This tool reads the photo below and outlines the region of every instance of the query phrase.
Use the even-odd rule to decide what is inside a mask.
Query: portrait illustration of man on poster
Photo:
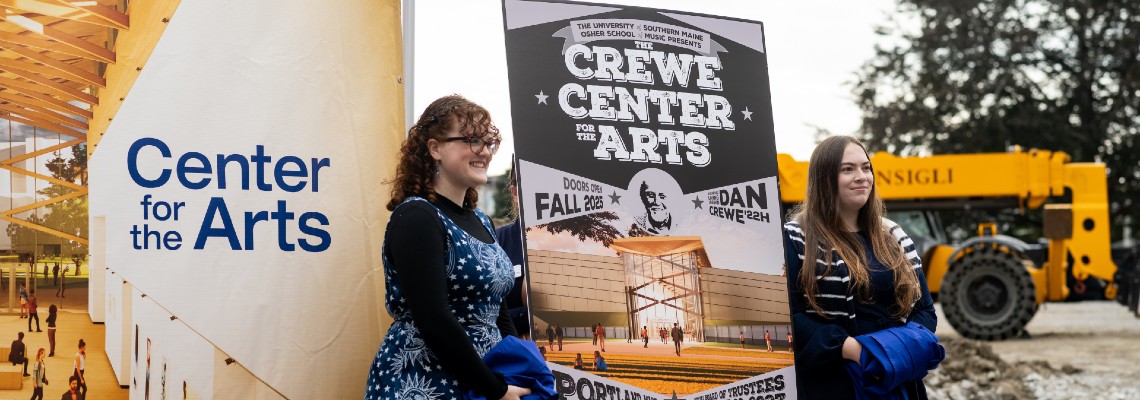
[[[665,192],[651,188],[647,182],[643,181],[640,187],[640,197],[645,209],[645,213],[635,218],[636,223],[644,230],[652,235],[668,235],[675,225],[675,222],[668,208],[666,201],[670,196]]]
[[[675,235],[681,223],[683,210],[677,205],[677,201],[682,199],[681,189],[673,178],[663,171],[651,168],[638,173],[631,182],[630,189],[631,194],[636,192],[640,200],[640,207],[630,206],[638,210],[632,212],[635,227],[632,229],[641,231],[648,236],[664,236]]]

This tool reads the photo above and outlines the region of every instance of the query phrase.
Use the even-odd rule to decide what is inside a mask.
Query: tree
[[[900,0],[898,14],[877,32],[883,40],[875,55],[860,68],[854,90],[864,118],[859,134],[872,150],[883,150],[902,155],[1006,151],[1010,145],[1065,151],[1077,162],[1101,161],[1107,164],[1113,234],[1117,238],[1124,224],[1140,225],[1140,61],[1140,2],[1133,0]]]
[[[31,223],[51,228],[81,237],[88,237],[88,203],[87,196],[81,196],[47,205],[47,212],[40,215],[32,215],[24,219]],[[82,263],[87,259],[88,246],[71,240],[57,238],[21,225],[11,223],[6,231],[14,247],[20,248],[54,240],[62,240],[62,255],[68,255],[75,264],[77,276]],[[52,177],[86,186],[87,182],[87,157],[86,144],[79,144],[71,147],[73,157],[65,159],[60,154],[46,163]],[[70,193],[75,189],[56,184],[52,184],[36,193],[47,198],[57,197]],[[34,247],[30,252],[35,253]]]
[[[88,237],[88,196],[81,196],[48,205],[49,212],[44,217],[46,226],[84,238]],[[72,157],[65,159],[58,155],[46,164],[53,177],[58,179],[79,184],[83,186],[87,186],[87,158],[86,143],[81,143],[71,147]],[[69,255],[75,266],[75,275],[79,275],[82,263],[87,259],[88,245],[64,239],[63,244],[63,255]],[[64,195],[75,190],[58,184],[53,184],[37,193],[45,196],[52,197]]]
[[[33,254],[38,253],[36,245],[44,241],[47,235],[23,225],[13,223],[9,223],[5,231],[9,237],[14,252],[21,254],[21,262],[30,261],[34,263]],[[44,221],[36,214],[32,214],[27,217],[22,219],[30,223],[38,225],[43,225]],[[26,255],[29,259],[25,260],[23,255]]]
[[[511,191],[511,184],[513,177],[513,167],[504,174],[492,181],[494,190],[492,196],[497,207],[492,218],[498,220],[512,221],[518,217],[518,211],[513,199]]]
[[[636,237],[646,237],[653,236],[647,232],[640,226],[636,223],[632,223],[627,231],[626,235],[631,238]]]
[[[567,232],[574,236],[580,241],[593,240],[601,243],[607,247],[613,244],[613,240],[623,237],[620,231],[609,223],[620,219],[616,213],[607,211],[589,214],[553,222],[536,226],[535,228],[544,229],[553,234]]]

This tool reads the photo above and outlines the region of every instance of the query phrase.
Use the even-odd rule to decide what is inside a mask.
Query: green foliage
[[[622,237],[621,231],[611,225],[611,221],[615,221],[620,218],[613,212],[607,211],[588,214],[558,221],[536,226],[536,228],[544,229],[553,234],[567,232],[581,241],[591,240],[599,242],[608,248],[614,240]]]
[[[648,237],[652,235],[645,231],[642,227],[635,223],[632,223],[626,234],[627,236],[632,238],[635,237]]]
[[[494,190],[493,195],[494,201],[497,206],[494,213],[491,217],[496,220],[500,220],[513,221],[518,215],[517,208],[512,197],[511,188],[511,179],[512,173],[509,168],[505,174],[492,181]]]
[[[47,240],[47,235],[19,224],[9,223],[5,231],[9,237],[13,247],[14,252],[22,254],[30,255],[36,252],[34,245],[43,241]],[[43,225],[43,219],[36,214],[32,214],[23,219],[31,223],[39,225]]]
[[[47,213],[34,214],[24,219],[29,222],[48,227],[82,237],[88,237],[88,199],[86,195],[47,205]],[[75,271],[78,275],[79,266],[87,259],[88,246],[83,244],[60,238],[10,222],[6,231],[16,251],[23,253],[36,253],[35,244],[48,243],[62,241],[62,255],[70,257],[77,267]],[[46,163],[52,177],[86,186],[88,177],[86,143],[72,146],[73,157],[65,159],[58,155]],[[62,185],[52,184],[36,193],[44,198],[58,197],[75,191]]]
[[[885,150],[899,155],[1002,152],[1014,145],[1067,152],[1077,162],[1103,161],[1108,167],[1111,215],[1116,238],[1124,224],[1140,225],[1140,73],[1140,2],[1133,0],[900,0],[897,14],[877,32],[882,36],[875,55],[860,69],[854,91],[864,116],[860,136],[872,150]]]

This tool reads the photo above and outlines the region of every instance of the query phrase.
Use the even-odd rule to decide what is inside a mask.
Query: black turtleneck
[[[446,370],[457,379],[461,387],[473,390],[491,399],[501,398],[506,392],[507,386],[502,377],[492,372],[482,361],[463,328],[452,313],[448,304],[446,267],[442,262],[447,246],[447,235],[434,209],[424,202],[412,202],[398,208],[392,214],[386,242],[390,260],[396,271],[397,283],[401,288],[415,325],[422,335],[425,343]],[[468,210],[438,194],[433,204],[462,229],[475,238],[485,243],[494,243],[494,238],[472,210]],[[504,336],[517,334],[506,312],[505,298],[496,324]]]

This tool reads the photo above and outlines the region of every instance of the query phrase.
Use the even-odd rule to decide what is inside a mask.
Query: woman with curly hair
[[[905,326],[911,321],[932,333],[936,327],[936,315],[914,244],[899,225],[884,217],[884,206],[876,191],[874,172],[866,150],[855,138],[835,135],[822,141],[811,154],[805,201],[796,208],[784,227],[785,259],[793,326],[798,339],[795,343],[795,365],[800,399],[844,399],[867,398],[856,394],[864,380],[855,381],[849,373],[854,367],[869,361],[863,346],[856,337]],[[896,387],[887,398],[927,399],[922,379],[927,367],[915,365],[913,373],[920,379],[909,380]]]
[[[481,360],[504,336],[516,334],[503,303],[514,282],[512,263],[496,241],[490,219],[475,207],[478,199],[476,187],[487,182],[487,168],[502,140],[486,109],[455,94],[435,100],[425,109],[405,140],[387,208],[391,211],[382,251],[386,292],[386,308],[394,320],[372,364],[365,399],[448,399],[461,397],[469,390],[488,399],[518,399],[531,390],[506,384],[502,376],[494,373]]]

